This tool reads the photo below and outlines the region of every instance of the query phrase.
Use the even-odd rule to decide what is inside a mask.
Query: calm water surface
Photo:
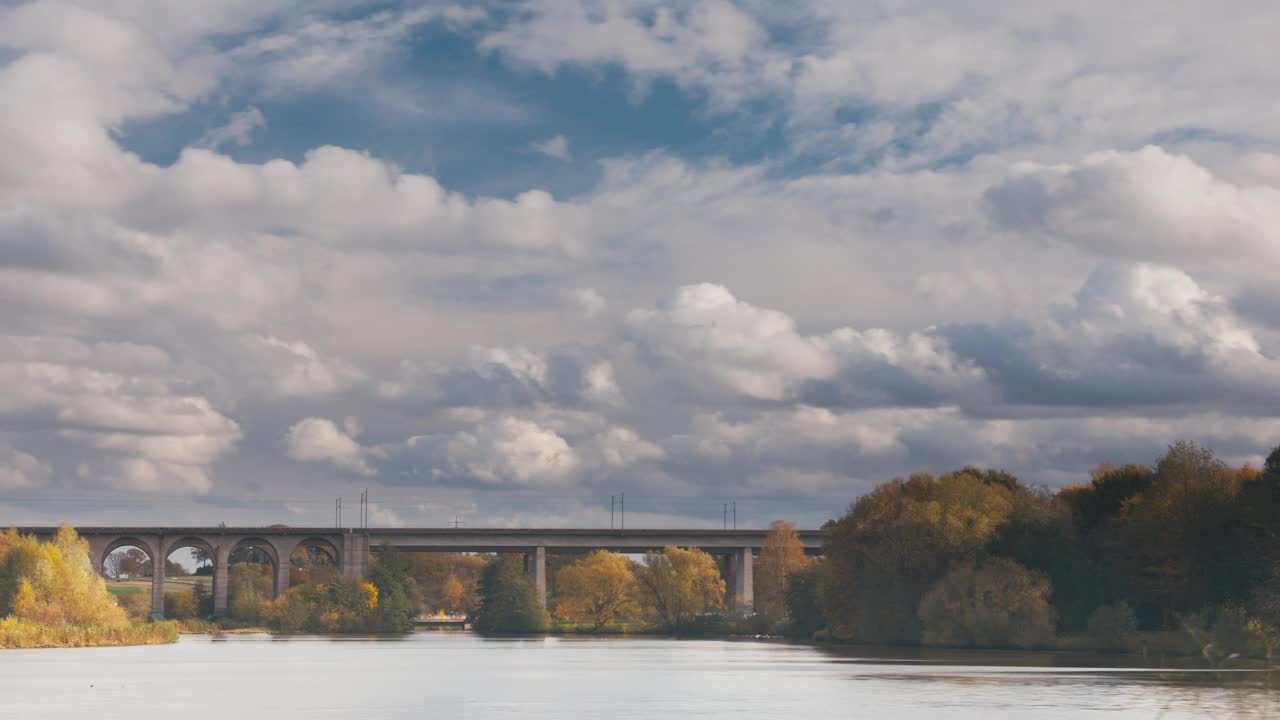
[[[982,718],[1280,718],[1280,690],[1267,688],[1266,672],[1177,672],[1083,666],[1066,656],[1044,654],[840,652],[771,642],[640,639],[484,639],[468,633],[423,632],[401,640],[185,636],[173,646],[58,650],[0,651],[0,718],[52,720],[165,718],[235,720],[259,718],[543,718],[561,720],[609,718]]]

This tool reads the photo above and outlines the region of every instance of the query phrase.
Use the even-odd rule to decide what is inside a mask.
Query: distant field
[[[117,595],[127,595],[151,593],[151,578],[139,578],[141,579],[117,580],[106,580],[107,590]],[[185,576],[183,577],[166,577],[165,582],[166,592],[175,592],[194,589],[197,584],[207,587],[211,586],[212,578],[207,576]]]

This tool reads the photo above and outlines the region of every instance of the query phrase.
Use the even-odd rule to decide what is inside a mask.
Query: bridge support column
[[[159,538],[153,550],[152,565],[152,596],[151,619],[160,620],[164,619],[165,572],[166,558],[162,556],[163,550],[163,538]]]
[[[368,535],[361,533],[349,533],[342,534],[341,551],[341,556],[342,575],[349,577],[364,578],[367,574],[370,560],[369,556],[370,552]]]
[[[544,546],[539,546],[525,555],[526,570],[534,586],[540,604],[545,608],[546,604],[546,550]]]
[[[229,566],[229,549],[215,546],[213,562],[213,616],[222,617],[227,614],[228,600]]]
[[[274,593],[274,597],[278,598],[288,590],[290,585],[290,579],[289,575],[290,565],[289,558],[285,557],[280,557],[275,568]]]
[[[733,568],[733,609],[735,613],[741,615],[754,613],[753,580],[753,550],[749,546],[739,550],[731,561]]]

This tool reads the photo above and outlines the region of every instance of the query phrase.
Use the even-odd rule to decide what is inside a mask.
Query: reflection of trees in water
[[[1038,698],[1037,706],[1079,712],[1103,712],[1128,711],[1137,717],[1280,718],[1280,669],[1120,669],[1049,667],[1056,660],[1049,654],[1037,657],[984,658],[988,662],[998,662],[1000,667],[954,664],[962,653],[947,653],[948,660],[906,659],[899,653],[891,653],[891,657],[876,658],[852,648],[860,657],[846,661],[860,667],[848,679],[868,683],[900,683],[912,686],[911,693],[918,695],[923,685],[958,706],[1020,705],[1029,694]],[[1033,661],[1023,669],[1018,669],[1018,661]],[[881,671],[887,664],[894,666],[894,671]]]

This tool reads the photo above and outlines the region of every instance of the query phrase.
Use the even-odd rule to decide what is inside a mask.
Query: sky
[[[1267,0],[1116,2],[652,0],[305,0],[0,0],[0,524],[332,525],[337,497],[351,526],[366,487],[373,526],[608,526],[610,499],[625,493],[629,527],[721,527],[726,503],[736,503],[740,528],[780,518],[815,527],[880,482],[914,472],[997,466],[1049,489],[1084,481],[1099,463],[1150,463],[1179,438],[1209,446],[1228,462],[1259,465],[1280,434],[1280,83],[1274,70],[1280,6]]]

